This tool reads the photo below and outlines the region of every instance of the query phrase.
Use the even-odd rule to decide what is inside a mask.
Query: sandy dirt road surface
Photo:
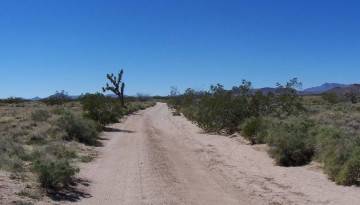
[[[324,174],[313,165],[302,167],[285,168],[274,165],[274,161],[262,150],[257,147],[247,145],[238,137],[227,137],[215,135],[202,134],[200,129],[183,117],[174,117],[166,104],[158,103],[155,107],[142,111],[123,120],[123,122],[112,126],[113,131],[104,133],[104,146],[99,149],[100,154],[98,158],[90,163],[82,165],[79,177],[89,180],[89,186],[80,188],[89,195],[79,200],[75,204],[97,205],[108,204],[202,204],[208,205],[215,204],[339,204],[360,204],[360,189],[356,187],[346,187],[338,186],[328,180]]]

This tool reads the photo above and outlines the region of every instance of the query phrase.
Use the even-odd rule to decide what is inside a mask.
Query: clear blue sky
[[[127,1],[93,0],[0,0],[0,98],[12,96],[31,97],[38,96],[42,97],[52,94],[57,90],[65,90],[74,95],[89,92],[101,91],[101,87],[106,83],[105,75],[123,68],[127,94],[146,93],[154,95],[167,95],[174,84],[181,91],[189,87],[207,90],[210,84],[221,83],[227,88],[240,84],[242,79],[251,80],[255,87],[274,86],[277,81],[283,83],[296,76],[304,84],[304,88],[315,86],[327,82],[350,83],[359,83],[360,75],[360,1],[356,0],[337,1],[325,0],[186,0],[179,1],[165,0],[131,0]]]

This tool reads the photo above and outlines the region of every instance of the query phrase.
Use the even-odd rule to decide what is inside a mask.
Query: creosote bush
[[[339,174],[336,179],[336,181],[338,184],[347,185],[357,184],[358,186],[360,183],[360,146],[358,146],[352,153],[351,155],[344,165],[339,173]]]
[[[67,160],[37,160],[33,165],[33,169],[36,173],[38,177],[38,179],[42,187],[48,189],[59,189],[68,187],[71,181],[73,176],[78,172],[79,172],[79,168],[75,167]]]
[[[55,125],[60,128],[60,130],[64,131],[65,135],[62,137],[66,140],[77,140],[80,142],[91,145],[96,145],[97,143],[98,138],[99,134],[99,125],[94,121],[72,113],[70,112],[65,112],[58,120]]]
[[[119,118],[121,118],[124,114],[122,106],[119,102],[119,101],[112,98],[108,96],[104,96],[104,95],[100,93],[95,93],[97,94],[87,94],[82,97],[81,102],[82,105],[85,112],[85,116],[96,121],[97,122],[101,125],[104,126],[115,123],[119,122]]]
[[[314,133],[313,129],[315,125],[313,121],[306,119],[298,119],[288,122],[283,122],[274,128],[274,132],[271,132],[267,138],[267,142],[271,147],[269,152],[275,159],[278,165],[287,166],[298,166],[307,164],[311,161],[315,151],[314,144],[313,140],[316,133]]]
[[[318,160],[324,163],[325,167],[325,171],[333,181],[334,180],[336,183],[344,185],[359,184],[360,176],[360,136],[352,136],[345,134],[337,129],[333,128],[322,128],[317,135],[317,139],[316,156]]]
[[[249,140],[252,144],[260,144],[265,142],[265,138],[267,135],[268,134],[266,128],[267,130],[265,123],[263,119],[259,117],[252,117],[247,119],[246,119],[244,123],[242,124],[241,133],[243,134],[244,138]]]

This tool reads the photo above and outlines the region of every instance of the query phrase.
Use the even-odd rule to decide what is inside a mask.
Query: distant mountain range
[[[297,93],[304,95],[308,95],[321,94],[330,91],[334,89],[345,88],[351,86],[351,85],[342,84],[336,83],[325,83],[319,86],[308,88],[302,91],[300,91]],[[265,87],[264,88],[252,89],[252,93],[253,91],[254,93],[258,91],[262,92],[263,94],[267,94],[271,92],[274,93],[275,93],[276,88]]]

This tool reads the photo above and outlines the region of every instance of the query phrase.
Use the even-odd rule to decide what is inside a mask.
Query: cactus
[[[118,73],[118,77],[114,76],[114,74],[112,73],[107,75],[108,80],[111,82],[112,86],[109,85],[107,82],[105,87],[102,87],[103,92],[110,91],[111,91],[116,95],[117,95],[120,100],[123,107],[126,108],[124,101],[124,92],[125,84],[126,83],[122,82],[123,69],[120,69],[122,70]]]

